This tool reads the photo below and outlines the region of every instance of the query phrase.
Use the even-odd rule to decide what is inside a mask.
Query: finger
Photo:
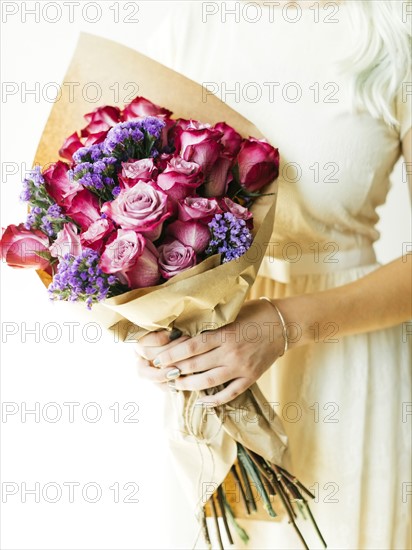
[[[194,337],[184,340],[180,339],[176,341],[180,345],[171,346],[163,350],[153,359],[153,363],[155,366],[160,368],[175,364],[180,361],[205,353],[220,346],[221,344],[221,339],[219,331],[208,331],[200,334]]]
[[[163,346],[150,346],[146,347],[136,343],[135,349],[136,353],[148,360],[151,361],[157,356],[164,351],[169,349],[190,338],[187,336],[181,336],[181,337]]]
[[[141,358],[137,358],[136,365],[138,374],[142,379],[156,383],[162,383],[166,382],[171,379],[169,374],[177,369],[172,368],[160,369],[153,367],[149,362]]]
[[[161,330],[153,332],[150,332],[141,338],[139,340],[138,344],[145,347],[160,347],[165,345],[173,341],[182,336],[182,332],[178,329],[174,328],[171,330]]]
[[[247,388],[251,386],[252,382],[245,378],[237,378],[229,383],[224,389],[213,395],[208,396],[204,396],[199,399],[196,404],[198,406],[209,406],[214,407],[219,406],[223,404],[228,403],[244,392]]]
[[[212,369],[216,368],[217,365],[222,366],[227,366],[222,364],[222,359],[221,355],[220,348],[216,348],[200,355],[196,355],[188,359],[174,363],[174,366],[177,367],[182,375],[186,375],[208,371]]]
[[[235,376],[233,369],[226,367],[216,367],[203,373],[180,377],[175,380],[175,388],[178,390],[198,391],[213,388],[219,385],[227,382],[233,380],[234,374]]]

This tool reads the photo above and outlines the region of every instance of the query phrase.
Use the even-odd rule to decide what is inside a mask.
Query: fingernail
[[[171,341],[175,340],[181,336],[183,335],[182,331],[176,328],[173,328],[171,332],[169,334],[169,340]]]
[[[158,367],[162,366],[161,365],[161,363],[160,359],[156,358],[152,361],[153,366]]]
[[[177,390],[175,386],[175,380],[170,380],[172,381],[168,381],[167,384],[170,390],[176,392],[177,392]]]
[[[179,377],[181,373],[179,369],[178,368],[174,368],[166,374],[166,378],[170,380],[173,380]]]

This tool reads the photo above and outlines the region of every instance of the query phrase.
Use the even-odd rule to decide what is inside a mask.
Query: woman
[[[283,420],[289,441],[295,474],[317,494],[314,511],[329,548],[367,549],[411,548],[410,404],[411,380],[411,260],[406,243],[394,243],[398,259],[384,266],[377,264],[372,245],[378,238],[376,208],[384,202],[389,188],[389,174],[402,153],[407,174],[412,158],[411,145],[410,2],[371,1],[343,3],[255,3],[227,2],[182,3],[175,13],[175,43],[170,55],[173,68],[202,83],[257,125],[281,154],[277,216],[270,245],[258,279],[235,324],[192,339],[181,336],[171,342],[164,331],[147,336],[138,343],[138,368],[141,376],[160,384],[168,384],[179,390],[200,390],[225,384],[225,389],[214,395],[202,397],[200,407],[226,403],[257,381]],[[300,546],[290,526],[249,521],[243,523],[251,536],[249,548],[296,548]],[[247,335],[249,326],[260,326],[262,337],[258,343]],[[341,61],[352,48],[354,53],[345,66]]]

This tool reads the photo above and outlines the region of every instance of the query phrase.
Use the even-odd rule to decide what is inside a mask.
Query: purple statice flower
[[[70,221],[62,212],[60,206],[53,204],[47,207],[34,206],[29,213],[24,225],[26,229],[39,229],[44,233],[50,237],[56,237],[58,232],[62,229],[64,224]]]
[[[116,166],[117,160],[113,157],[104,157],[94,162],[84,162],[77,165],[71,170],[68,173],[70,178],[76,180],[86,188],[92,191],[104,200],[113,200],[112,191],[113,187],[117,186]]]
[[[165,122],[155,117],[147,117],[142,119],[118,123],[109,131],[103,144],[103,149],[106,154],[114,156],[123,162],[132,159],[136,160],[152,156],[157,156],[158,152],[154,145],[160,137],[162,130],[165,126]]]
[[[76,164],[87,162],[95,162],[99,160],[105,156],[103,149],[103,143],[95,144],[87,147],[82,147],[77,150],[73,155],[73,159]]]
[[[29,171],[27,177],[23,181],[23,189],[20,195],[20,199],[25,202],[42,199],[44,200],[46,193],[44,183],[45,185],[45,181],[42,175],[40,166],[35,166],[33,170]]]
[[[211,233],[211,239],[208,247],[205,252],[208,257],[219,252],[222,256],[222,262],[225,263],[241,256],[248,250],[252,242],[253,237],[244,220],[236,218],[232,213],[228,212],[223,214],[216,214],[212,220],[208,225]]]
[[[49,295],[51,300],[82,301],[86,302],[88,309],[91,309],[92,304],[103,300],[109,296],[113,289],[119,282],[116,276],[107,274],[102,271],[99,266],[99,254],[95,251],[86,247],[78,257],[67,253],[59,263],[57,272],[48,288]]]

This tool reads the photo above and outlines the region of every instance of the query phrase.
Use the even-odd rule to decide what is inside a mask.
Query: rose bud
[[[168,279],[196,265],[196,255],[194,250],[190,246],[186,246],[176,239],[159,247],[159,262],[160,272],[164,279]]]
[[[158,262],[158,254],[154,246],[141,235],[132,230],[127,230],[119,229],[108,241],[102,254],[99,264],[102,270],[106,273],[115,274],[125,281],[129,288],[140,288],[154,285],[159,281],[160,277]]]
[[[67,164],[59,160],[58,162],[54,163],[42,173],[45,181],[45,186],[48,193],[55,201],[59,206],[67,207],[71,205],[73,199],[77,193],[84,188],[76,181],[70,179],[68,175],[68,168]]]
[[[249,229],[253,229],[253,215],[251,211],[239,204],[234,202],[230,199],[228,197],[224,197],[219,201],[219,205],[224,212],[229,212],[233,214],[236,218],[245,220],[247,222],[246,225]]]
[[[139,181],[132,187],[122,190],[114,201],[105,203],[102,207],[102,212],[106,213],[110,218],[124,229],[132,229],[144,234],[147,238],[154,241],[160,236],[164,220],[171,216],[168,205],[168,198],[166,194],[156,189],[148,183]]]
[[[114,227],[113,223],[109,219],[102,218],[95,221],[89,226],[87,230],[80,235],[80,239],[83,246],[87,248],[91,248],[99,252],[108,236],[114,231]]]
[[[94,194],[87,190],[83,189],[73,197],[71,204],[66,210],[68,216],[81,226],[82,231],[86,231],[92,223],[100,218],[99,203],[98,199]]]
[[[170,117],[172,114],[172,112],[165,108],[159,106],[153,103],[145,98],[138,96],[130,103],[124,108],[123,115],[123,119],[126,121],[141,117],[154,116],[164,118]]]
[[[190,221],[184,222],[177,220],[168,226],[167,231],[167,235],[173,237],[178,240],[183,244],[190,247],[198,254],[200,254],[205,251],[209,243],[211,236],[208,226],[200,222]]]
[[[220,141],[222,134],[220,131],[209,128],[203,128],[201,129],[187,129],[180,134],[180,154],[184,160],[197,163],[201,168],[204,174],[208,174],[219,157],[223,147]]]
[[[122,162],[122,171],[119,177],[119,181],[127,188],[134,186],[139,180],[146,181],[153,180],[156,176],[158,171],[154,163],[152,157],[131,162]]]
[[[196,189],[203,183],[203,175],[198,164],[194,162],[188,162],[177,156],[172,158],[163,172],[158,175],[156,183],[158,187],[164,190],[173,201],[181,200],[190,195],[194,194]]]
[[[243,141],[237,158],[237,162],[239,174],[239,182],[247,191],[254,192],[259,190],[265,185],[277,178],[279,171],[279,152],[267,142],[251,138]]]
[[[8,226],[1,237],[0,244],[1,258],[10,266],[16,268],[28,268],[41,269],[46,270],[49,266],[49,261],[40,255],[49,252],[49,240],[47,236],[39,230],[31,230],[25,229],[24,224],[19,224],[18,226],[12,225]]]
[[[97,107],[93,112],[84,115],[84,118],[88,121],[88,125],[81,130],[81,136],[84,137],[102,132],[107,132],[111,128],[121,121],[121,110],[117,107],[111,106]]]
[[[81,254],[82,248],[80,238],[77,231],[77,227],[72,223],[66,223],[61,231],[57,234],[57,238],[52,244],[49,249],[52,256],[58,258],[63,258],[66,254],[70,254],[76,256]]]
[[[238,154],[242,141],[241,135],[237,132],[230,126],[224,122],[219,122],[213,127],[217,130],[223,133],[223,135],[220,140],[224,147],[225,153],[233,157],[234,157]]]
[[[79,148],[83,147],[83,143],[80,140],[77,131],[67,138],[62,146],[59,151],[59,156],[69,161],[69,162],[73,162],[72,156]]]
[[[213,166],[206,183],[204,187],[204,194],[208,197],[220,197],[226,194],[230,182],[232,181],[233,177],[231,170],[233,162],[231,158],[226,157],[222,155],[218,158]]]
[[[216,200],[200,197],[186,197],[183,201],[179,201],[178,206],[178,216],[180,221],[198,221],[206,224],[210,222],[215,214],[222,212]]]

